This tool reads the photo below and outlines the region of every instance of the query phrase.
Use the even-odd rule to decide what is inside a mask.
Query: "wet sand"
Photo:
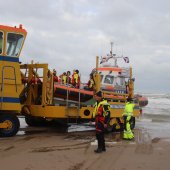
[[[161,170],[159,169],[170,170],[169,154],[170,156],[170,139],[166,138],[151,138],[147,132],[140,129],[135,130],[135,141],[122,141],[122,133],[112,133],[106,134],[105,139],[106,139],[107,151],[100,154],[94,153],[94,149],[98,146],[95,145],[95,131],[83,132],[75,132],[69,133],[52,128],[26,128],[21,130],[25,131],[25,135],[18,135],[14,137],[10,138],[0,138],[0,169],[5,170],[10,170],[14,169],[19,170],[84,170],[135,170],[139,169],[142,170]]]

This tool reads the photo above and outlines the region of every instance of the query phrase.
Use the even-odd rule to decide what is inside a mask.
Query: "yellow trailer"
[[[22,78],[27,81],[25,87],[21,93],[20,97],[23,105],[22,114],[25,115],[27,124],[31,126],[35,126],[45,122],[45,120],[61,120],[64,122],[70,122],[74,120],[76,121],[88,121],[91,119],[93,110],[93,103],[88,104],[81,102],[81,98],[78,102],[73,102],[68,100],[69,96],[65,99],[59,102],[55,102],[54,89],[53,75],[48,68],[48,64],[35,64],[27,64],[21,65],[21,70],[23,74],[28,76]],[[111,106],[111,117],[109,129],[118,129],[122,128],[123,124],[122,114],[124,110],[124,107],[126,99],[129,96],[133,97],[133,82],[132,77],[129,83],[130,90],[128,94],[121,94],[112,92],[102,91],[104,97],[111,95],[115,95],[114,102],[112,99],[108,99]],[[96,91],[100,90],[100,75],[96,72],[94,75],[95,83],[96,85],[94,90]],[[136,103],[134,113],[134,117],[140,116],[140,108],[138,103]],[[135,118],[132,122],[132,128],[135,124]],[[34,81],[31,82],[32,78],[37,80],[36,82]],[[39,75],[38,73],[39,72],[43,75]],[[27,74],[24,73],[27,72]],[[120,99],[121,96],[121,101]]]

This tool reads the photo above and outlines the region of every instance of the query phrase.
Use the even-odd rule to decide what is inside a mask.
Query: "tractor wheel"
[[[0,129],[0,136],[3,137],[10,137],[16,135],[17,131],[18,132],[20,125],[20,123],[18,117],[16,115],[8,114],[2,114],[4,115],[0,115],[0,123],[7,123],[8,127],[9,128],[4,129],[6,128]]]

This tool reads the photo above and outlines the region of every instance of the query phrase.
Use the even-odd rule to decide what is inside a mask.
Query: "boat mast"
[[[115,43],[112,42],[110,43],[111,45],[110,55],[108,55],[109,57],[114,59],[114,65],[112,66],[117,67],[118,67],[117,60],[119,58],[123,58],[123,54],[121,57],[117,56],[115,55],[117,54],[113,54],[113,44]]]
[[[116,54],[113,54],[113,44],[115,43],[111,42],[110,44],[111,44],[110,57],[114,59],[114,66],[117,67],[118,67],[117,63],[117,59],[116,56],[115,58]]]

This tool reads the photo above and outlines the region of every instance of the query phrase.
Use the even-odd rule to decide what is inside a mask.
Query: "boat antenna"
[[[113,49],[113,44],[115,43],[111,42],[110,45],[111,43],[111,48],[110,53],[111,57],[113,55],[113,51],[112,53]]]
[[[114,66],[117,67],[118,67],[117,60],[117,59],[121,58],[125,58],[123,56],[124,51],[122,47],[122,56],[118,56],[115,54],[113,54],[113,49],[112,51],[113,47],[113,42],[111,42],[111,46],[110,57],[114,59]]]

